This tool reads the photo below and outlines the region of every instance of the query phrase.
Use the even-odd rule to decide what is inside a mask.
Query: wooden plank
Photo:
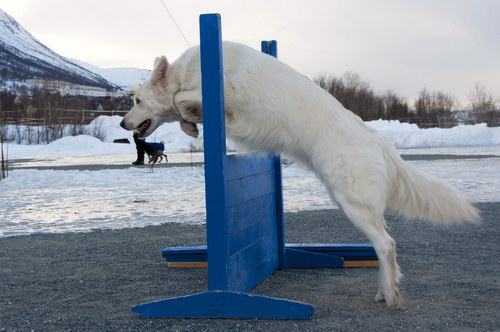
[[[377,260],[355,260],[353,261],[344,261],[344,263],[343,267],[346,268],[353,268],[372,267],[378,267],[379,265],[379,261]]]
[[[274,253],[270,253],[270,256],[265,259],[261,260],[258,264],[244,270],[239,271],[237,278],[234,274],[230,280],[231,288],[240,291],[245,292],[249,292],[259,284],[272,273],[277,270],[278,266],[278,257]]]
[[[208,268],[208,262],[204,261],[206,262],[200,261],[202,262],[169,262],[165,265],[169,268]]]
[[[376,267],[380,266],[378,260],[356,260],[354,261],[344,261],[343,268],[355,268]],[[208,263],[203,261],[199,262],[168,262],[166,267],[173,268],[208,268]]]
[[[265,218],[270,215],[274,215],[276,202],[275,201],[275,197],[273,193],[269,193],[237,205],[228,208],[228,230],[230,234],[233,234],[240,231],[254,222]]]
[[[286,253],[286,268],[336,268],[344,266],[344,259],[338,256],[317,253],[309,251],[294,249],[286,248],[285,255]]]
[[[254,243],[259,240],[276,236],[276,226],[274,222],[274,215],[268,215],[263,218],[259,220],[248,220],[248,227],[242,229],[238,232],[233,234],[229,237],[229,253],[231,256]]]
[[[367,244],[310,244],[286,244],[286,249],[288,250],[292,249],[328,255],[333,255],[338,256],[350,261],[353,260],[377,261],[377,258],[372,246]],[[179,261],[183,260],[188,261],[206,261],[207,250],[207,246],[196,246],[192,247],[171,247],[163,249],[163,257],[165,257],[167,261]]]
[[[229,279],[232,285],[233,289],[240,291],[248,291],[252,289],[266,277],[278,268],[277,240],[275,236],[272,237],[260,239],[248,246],[231,257],[228,271],[229,275]]]
[[[274,172],[269,171],[269,172],[262,173],[250,176],[229,181],[226,182],[227,190],[227,207],[231,207],[270,193],[275,191]]]
[[[231,155],[227,156],[227,171],[226,176],[227,180],[232,180],[253,175],[270,171],[272,171],[274,166],[273,164],[274,158],[272,154],[250,153],[252,154],[241,154]]]
[[[232,268],[228,273],[234,278],[240,278],[257,266],[263,262],[268,262],[272,265],[276,264],[277,255],[276,248],[277,244],[275,238],[268,237],[257,240],[250,245],[236,253],[230,257],[230,265]]]
[[[368,244],[316,244],[307,243],[303,244],[286,244],[286,248],[296,249],[301,250],[325,254],[328,254],[342,257],[342,258],[350,260],[376,260],[377,256],[375,251],[372,245]]]

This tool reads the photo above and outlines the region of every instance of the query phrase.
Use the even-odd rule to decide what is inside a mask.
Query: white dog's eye
[[[140,104],[141,100],[142,99],[136,98],[136,104]]]

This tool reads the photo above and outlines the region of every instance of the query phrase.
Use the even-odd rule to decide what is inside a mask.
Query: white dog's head
[[[139,133],[139,137],[148,137],[157,127],[166,122],[180,121],[182,118],[174,106],[173,97],[177,89],[175,81],[169,77],[169,64],[166,57],[162,56],[155,59],[154,66],[150,79],[142,85],[136,97],[136,104],[124,117],[120,124],[124,129],[131,130],[137,129]]]

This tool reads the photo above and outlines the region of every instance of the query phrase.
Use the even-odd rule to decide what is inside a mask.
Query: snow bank
[[[462,147],[469,146],[491,146],[500,145],[500,127],[489,128],[486,124],[466,125],[461,125],[451,128],[444,129],[440,128],[436,128],[420,129],[416,124],[402,123],[398,121],[392,121],[378,120],[365,123],[390,139],[399,149],[408,148],[450,147],[458,146]]]
[[[378,120],[365,123],[390,139],[398,148],[419,148],[465,146],[491,146],[500,145],[500,127],[490,128],[485,124],[469,125],[462,125],[447,129],[436,128],[424,129],[420,129],[416,124],[402,123],[395,121]],[[198,148],[202,148],[202,139],[193,139],[182,132],[178,123],[168,123],[159,127],[147,140],[156,142],[163,141],[165,142],[167,152],[176,152],[189,151],[191,144]],[[105,129],[105,142],[113,142],[114,139],[123,138],[127,138],[132,142],[132,132],[125,130],[118,125],[123,117],[117,116],[100,116],[88,126],[100,126]],[[203,134],[201,127],[200,136]]]
[[[119,116],[101,116],[96,119],[86,128],[88,133],[102,132],[103,142],[93,137],[85,135],[64,137],[47,145],[25,145],[9,144],[9,158],[14,159],[18,158],[52,156],[92,156],[124,154],[135,154],[135,147],[133,143],[132,132],[125,130],[118,125],[123,118]],[[455,147],[490,146],[500,146],[500,127],[490,128],[484,124],[470,125],[462,125],[447,129],[434,128],[428,129],[420,129],[416,124],[401,123],[397,121],[389,121],[379,120],[365,123],[375,129],[388,138],[400,149],[413,148]],[[146,141],[153,142],[164,142],[168,153],[189,151],[191,145],[200,150],[202,147],[202,138],[195,139],[184,134],[181,130],[178,123],[168,123],[159,127]],[[111,142],[124,137],[129,140],[132,144],[116,144]],[[202,127],[200,131],[202,136]]]

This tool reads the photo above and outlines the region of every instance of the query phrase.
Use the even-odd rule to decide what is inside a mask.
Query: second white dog
[[[287,155],[311,168],[325,184],[332,200],[337,201],[347,216],[372,242],[380,262],[379,287],[375,300],[385,301],[390,308],[401,308],[402,299],[397,285],[401,276],[396,259],[395,242],[386,231],[385,212],[398,214],[410,218],[421,218],[440,223],[478,222],[480,218],[477,211],[462,194],[448,184],[425,174],[402,160],[392,144],[374,130],[366,126],[360,118],[342,106],[335,98],[304,76],[276,59],[240,44],[223,42],[226,129],[229,136],[250,150]],[[163,122],[179,121],[183,130],[195,138],[198,134],[196,123],[202,122],[201,93],[200,55],[199,47],[192,47],[170,66],[165,57],[156,58],[151,78],[141,88],[137,96],[137,104],[124,118],[121,125],[128,130],[139,129],[141,137],[149,136]]]

